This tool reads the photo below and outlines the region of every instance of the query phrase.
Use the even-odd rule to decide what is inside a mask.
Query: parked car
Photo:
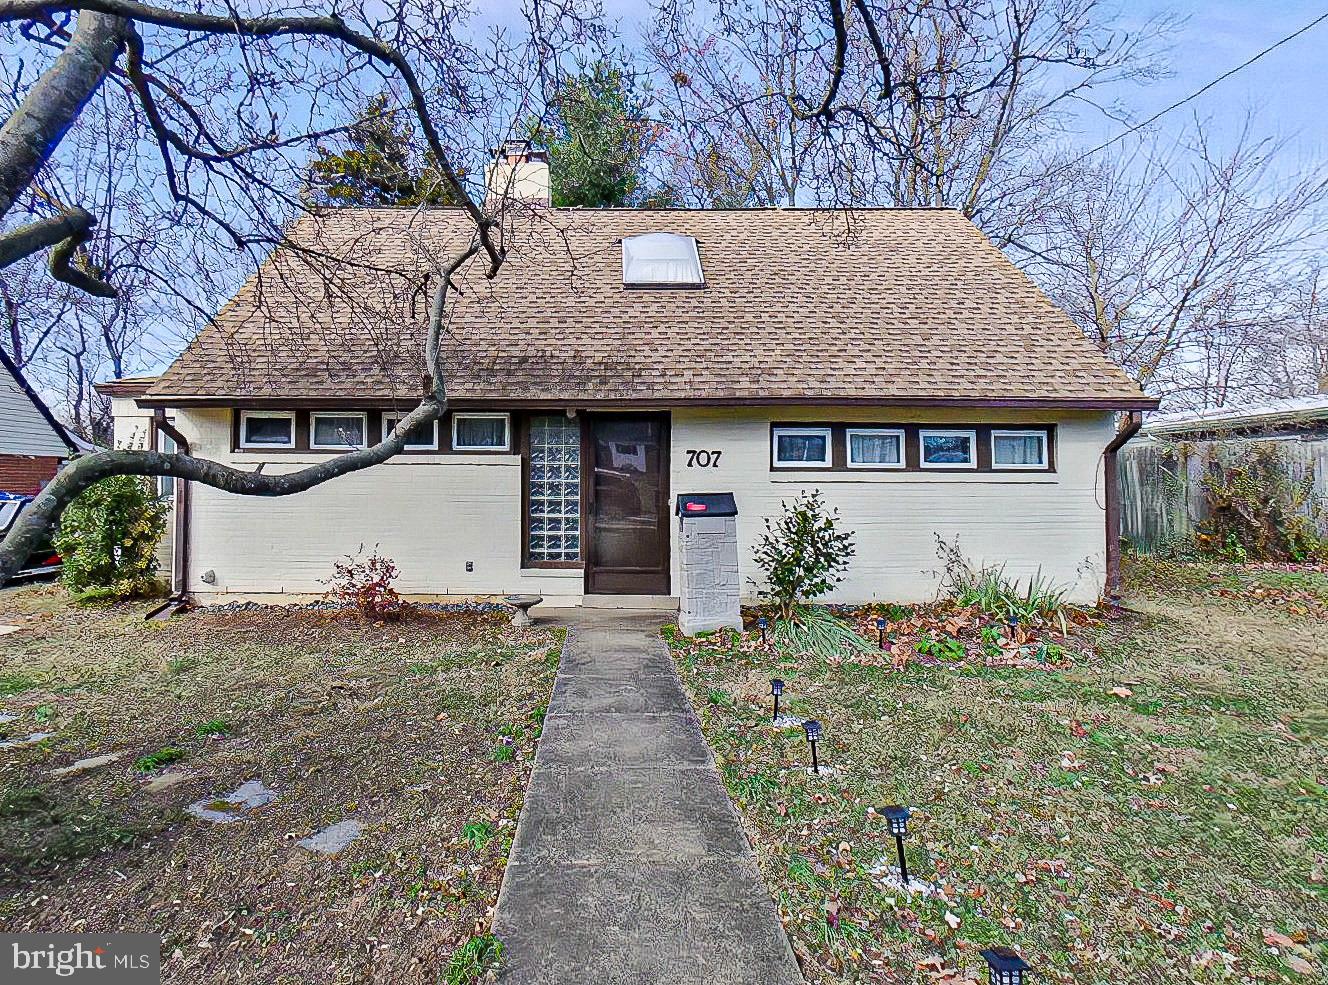
[[[15,577],[24,578],[56,574],[60,572],[62,565],[61,559],[55,550],[48,534],[32,553]],[[4,538],[33,497],[5,492],[0,492],[0,541]]]

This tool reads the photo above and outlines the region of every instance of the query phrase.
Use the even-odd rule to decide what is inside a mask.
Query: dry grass
[[[996,942],[1016,945],[1038,969],[1039,980],[1086,983],[1161,981],[1323,981],[1328,953],[1328,626],[1314,615],[1282,612],[1257,596],[1248,604],[1190,589],[1169,591],[1150,574],[1156,592],[1131,600],[1146,611],[1075,635],[1081,647],[1065,667],[870,665],[784,659],[719,636],[677,651],[681,669],[811,983],[985,981],[979,949]],[[937,884],[939,895],[909,897],[869,872],[881,858],[893,863],[893,845],[869,808],[899,802],[914,807],[913,835],[907,843],[913,874]],[[824,722],[823,760],[835,770],[821,779],[806,775],[807,745],[799,730],[776,733],[768,726],[770,677],[784,678],[786,709]],[[1238,583],[1264,585],[1260,574]]]
[[[0,639],[0,708],[21,717],[3,727],[11,735],[54,730],[54,736],[34,748],[0,752],[0,925],[6,930],[141,930],[162,934],[167,982],[263,981],[277,983],[436,982],[456,949],[487,928],[551,684],[562,632],[511,629],[502,615],[423,614],[376,626],[343,614],[308,610],[201,613],[163,623],[143,623],[143,607],[71,608],[57,588],[0,593],[0,623],[20,623],[23,631]],[[195,799],[216,797],[255,777],[280,793],[280,799],[232,825],[209,825],[182,813]],[[365,830],[349,848],[331,858],[298,849],[294,841],[344,817],[358,820]],[[155,754],[173,748],[184,755],[163,769],[186,779],[158,793],[145,792]],[[51,776],[51,769],[110,751],[125,754],[113,765],[63,780]]]

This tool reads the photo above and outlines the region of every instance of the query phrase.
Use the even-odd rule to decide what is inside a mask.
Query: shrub
[[[1065,606],[1065,590],[1044,577],[1040,571],[1029,577],[1026,587],[1022,587],[1017,579],[1007,578],[1003,566],[975,566],[963,555],[957,543],[950,545],[936,534],[938,556],[944,565],[940,590],[951,597],[958,606],[976,608],[995,617],[1028,621],[1057,617]]]
[[[378,554],[377,549],[362,559],[363,546],[358,553],[335,563],[333,577],[322,582],[330,586],[327,596],[343,605],[356,608],[365,618],[378,619],[394,618],[399,615],[403,607],[402,601],[392,585],[400,573],[393,561]]]
[[[778,518],[765,518],[765,533],[756,546],[755,559],[765,576],[769,591],[782,619],[788,621],[793,620],[796,606],[824,594],[844,579],[842,573],[855,553],[851,534],[837,530],[838,510],[826,510],[819,490],[801,494],[792,504],[782,503],[783,511]]]
[[[118,599],[157,593],[161,587],[155,576],[157,569],[156,549],[164,531],[169,506],[157,497],[151,479],[138,476],[117,476],[99,481],[71,502],[61,517],[54,545],[63,562],[62,581],[71,591],[85,596]]]
[[[1315,492],[1313,471],[1307,469],[1300,476],[1293,475],[1281,450],[1268,444],[1252,443],[1241,448],[1238,456],[1211,453],[1201,482],[1208,515],[1199,524],[1196,540],[1200,548],[1229,562],[1242,563],[1248,560],[1303,561],[1324,556],[1328,546],[1317,530],[1325,507]]]
[[[772,637],[775,650],[787,656],[811,655],[823,660],[843,655],[847,651],[863,652],[874,649],[874,645],[863,639],[854,629],[852,625],[824,607],[812,606],[795,606],[790,618],[775,620]]]

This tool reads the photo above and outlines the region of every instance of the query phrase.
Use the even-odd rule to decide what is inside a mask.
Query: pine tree
[[[417,152],[413,146],[414,133],[410,127],[397,122],[400,110],[389,107],[388,97],[381,94],[372,98],[346,133],[339,150],[318,146],[316,159],[310,163],[305,198],[309,204],[329,206],[443,206],[459,204],[454,190],[436,165],[431,154]]]
[[[550,103],[549,119],[530,124],[530,138],[548,149],[551,169],[552,205],[590,207],[649,206],[662,204],[659,191],[652,194],[646,189],[645,162],[658,132],[645,113],[647,102],[622,66],[600,59],[563,84]]]

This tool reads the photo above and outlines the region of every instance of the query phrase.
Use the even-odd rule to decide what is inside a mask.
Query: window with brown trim
[[[770,471],[777,472],[817,471],[974,473],[1055,471],[1055,425],[916,424],[856,422],[850,423],[772,422],[770,434]]]

